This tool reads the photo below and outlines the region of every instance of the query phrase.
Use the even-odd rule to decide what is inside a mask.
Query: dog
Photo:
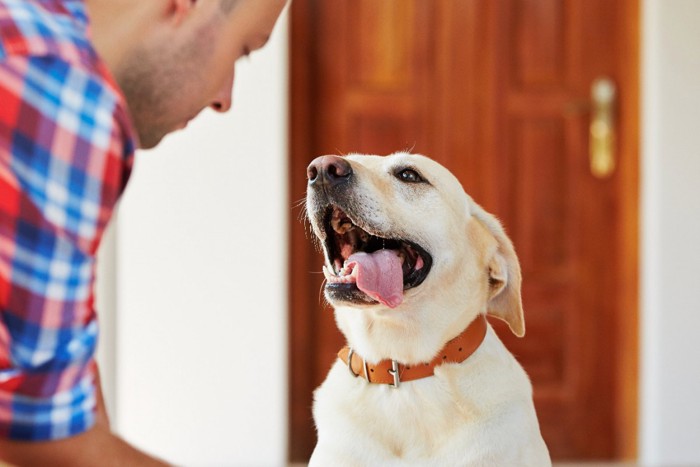
[[[487,313],[507,322],[513,333],[522,338],[525,328],[520,292],[521,272],[514,248],[499,222],[471,199],[456,178],[445,167],[422,155],[398,153],[387,156],[354,155],[317,157],[308,167],[307,216],[324,255],[324,296],[333,307],[337,324],[348,342],[323,383],[314,393],[313,415],[319,438],[309,466],[377,466],[406,465],[462,466],[551,466],[548,450],[542,438],[532,398],[532,386],[524,370],[499,339],[485,318]]]

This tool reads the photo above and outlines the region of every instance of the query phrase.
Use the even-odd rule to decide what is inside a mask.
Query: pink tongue
[[[401,261],[397,254],[391,250],[382,249],[372,253],[358,252],[349,257],[345,265],[349,267],[354,267],[353,275],[356,275],[356,284],[358,288],[369,296],[392,308],[398,306],[403,301],[403,274]]]

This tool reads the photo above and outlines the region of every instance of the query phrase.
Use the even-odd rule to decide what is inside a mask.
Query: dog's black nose
[[[307,176],[309,185],[320,184],[328,184],[332,186],[348,181],[353,173],[350,163],[341,157],[332,155],[317,157],[310,164],[307,169]]]

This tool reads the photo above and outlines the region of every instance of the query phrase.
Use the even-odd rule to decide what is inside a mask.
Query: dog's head
[[[335,309],[338,324],[350,343],[367,358],[400,358],[420,361],[431,357],[430,353],[460,332],[479,314],[487,312],[506,321],[517,336],[525,334],[520,294],[521,278],[519,264],[512,245],[498,221],[479,206],[466,194],[458,180],[443,166],[423,156],[404,153],[398,153],[387,157],[354,155],[346,156],[325,156],[315,159],[308,167],[307,212],[314,232],[325,254],[325,296]],[[398,341],[409,341],[402,346]]]

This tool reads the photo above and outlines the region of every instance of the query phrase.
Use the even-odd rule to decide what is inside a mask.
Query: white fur
[[[422,156],[401,153],[386,157],[347,155],[353,170],[354,223],[365,223],[386,237],[407,239],[424,247],[433,257],[433,266],[426,280],[418,287],[406,291],[403,303],[394,310],[380,304],[334,303],[337,324],[356,353],[372,363],[391,358],[407,365],[430,361],[448,341],[460,333],[479,315],[489,312],[506,321],[517,335],[525,333],[520,296],[520,270],[515,252],[497,220],[483,210],[464,191],[455,177],[439,164]],[[532,388],[526,373],[490,328],[483,343],[471,357],[461,364],[446,364],[437,368],[434,377],[402,383],[399,388],[367,383],[364,379],[353,377],[344,363],[337,361],[316,393],[313,411],[319,438],[310,466],[415,465],[455,466],[551,466],[547,448],[541,437],[532,399]],[[429,184],[406,184],[394,175],[405,166],[416,169]],[[316,200],[311,189],[306,203],[312,213]],[[311,218],[315,233],[321,235],[318,219]]]

